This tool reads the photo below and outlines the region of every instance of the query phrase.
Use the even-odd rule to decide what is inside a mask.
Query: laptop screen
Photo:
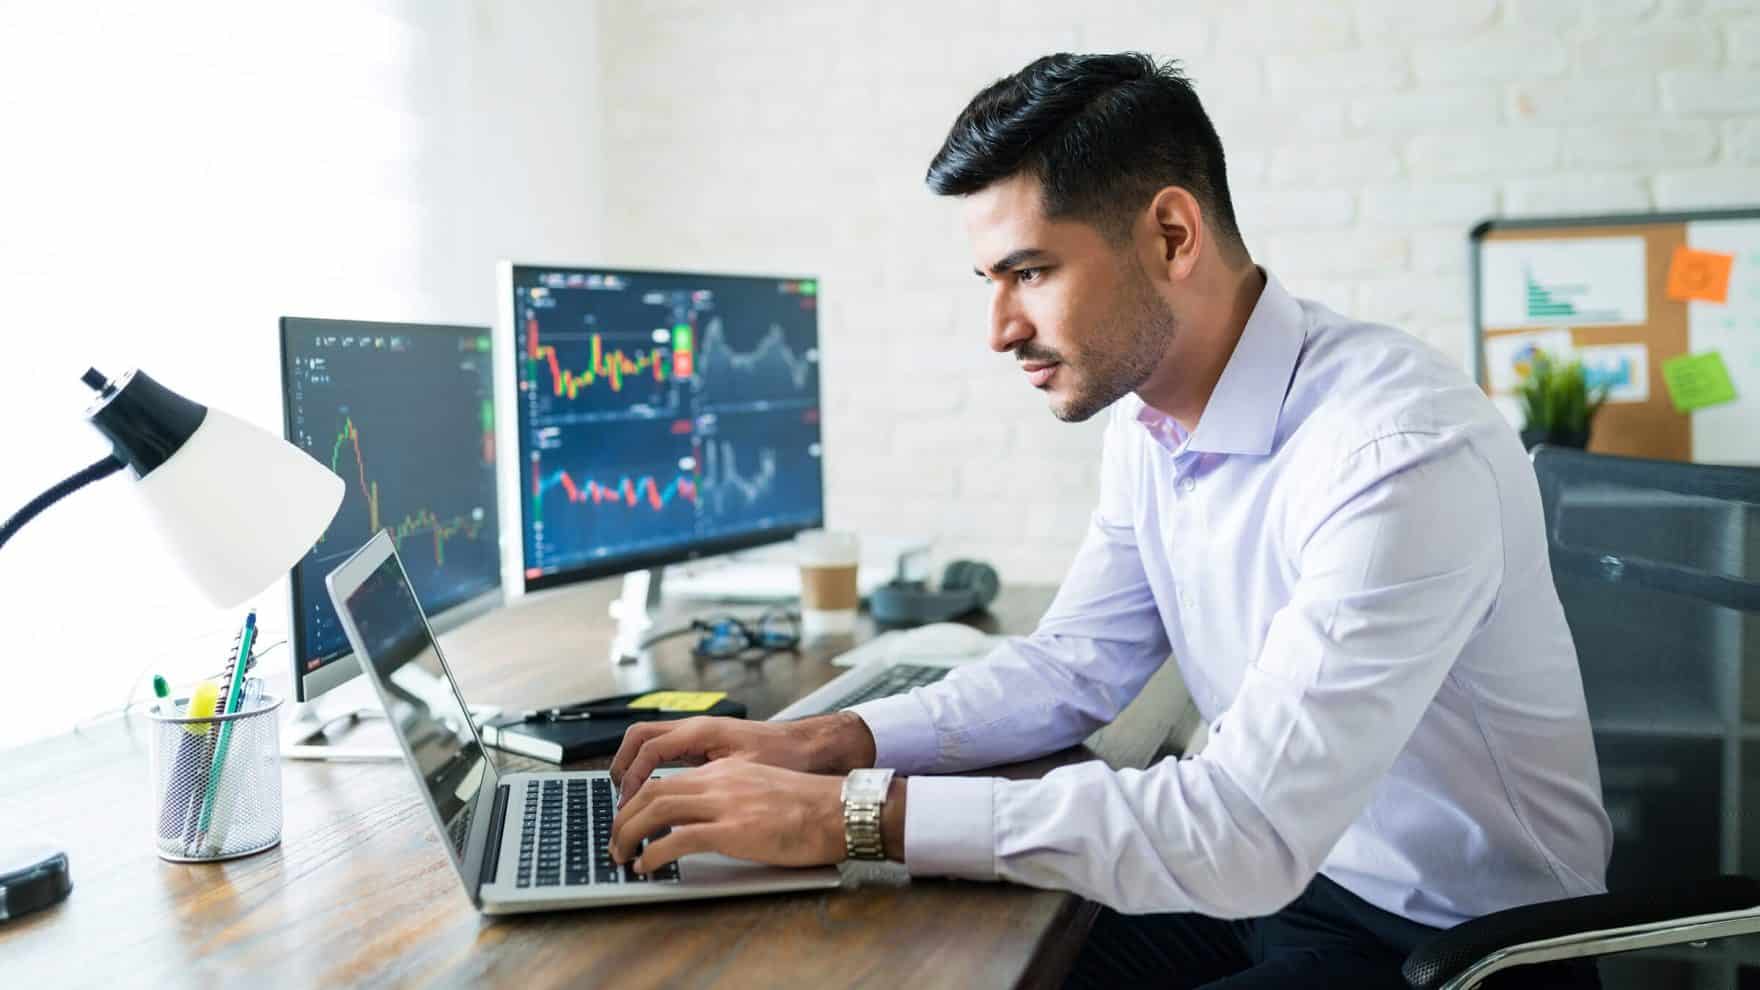
[[[495,779],[492,767],[442,659],[398,559],[393,552],[347,598],[345,608],[359,638],[361,663],[370,664],[384,701],[387,717],[406,745],[457,866],[472,889],[467,870],[475,864],[466,849],[479,791]]]

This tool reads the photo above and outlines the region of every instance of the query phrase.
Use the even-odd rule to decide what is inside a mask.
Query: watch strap
[[[879,770],[866,769],[852,772],[845,780],[843,792],[846,857],[853,860],[883,860],[885,856],[881,827],[881,813],[893,774],[891,769]]]

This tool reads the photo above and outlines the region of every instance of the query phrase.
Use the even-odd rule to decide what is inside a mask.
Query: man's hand
[[[627,806],[643,789],[653,771],[663,764],[678,762],[697,764],[733,759],[801,772],[839,773],[873,764],[875,750],[872,734],[860,717],[846,711],[792,722],[774,723],[719,717],[699,717],[675,721],[637,723],[627,730],[609,771],[621,790],[620,806]]]
[[[646,874],[691,853],[712,852],[778,866],[802,867],[839,863],[845,858],[842,779],[737,760],[726,760],[650,781],[620,809],[613,823],[610,849],[614,860],[621,864],[635,858],[634,869]],[[641,849],[641,840],[665,829],[671,831]]]

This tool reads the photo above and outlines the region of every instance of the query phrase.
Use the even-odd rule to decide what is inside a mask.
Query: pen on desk
[[[553,708],[549,709],[529,710],[523,713],[522,722],[587,720],[594,718],[609,718],[626,717],[637,712],[652,712],[658,709],[633,709],[621,706],[607,708],[579,709]]]
[[[521,716],[521,722],[553,722],[610,718],[624,719],[652,715],[683,714],[700,714],[708,712],[726,696],[723,692],[662,691],[636,695],[613,696],[548,708],[527,710]]]
[[[162,675],[153,675],[153,687],[155,695],[159,700],[155,702],[155,710],[163,714],[170,714],[165,703],[170,694],[168,682]]]

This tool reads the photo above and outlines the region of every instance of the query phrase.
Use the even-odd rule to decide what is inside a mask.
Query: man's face
[[[1174,315],[1158,294],[1130,244],[1113,244],[1091,224],[1076,220],[1048,220],[1044,215],[1038,179],[1020,174],[965,198],[965,218],[979,273],[993,286],[990,314],[990,347],[999,352],[1012,352],[1031,386],[1049,394],[1052,413],[1066,422],[1084,421],[1145,382],[1162,358],[1177,329]]]

